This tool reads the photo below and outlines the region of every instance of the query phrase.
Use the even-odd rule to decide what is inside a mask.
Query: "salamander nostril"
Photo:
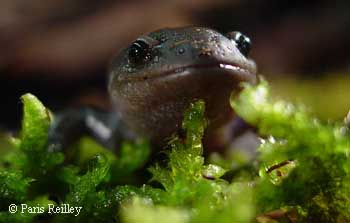
[[[177,54],[184,54],[185,53],[185,49],[183,48],[179,48],[177,52],[179,53]]]

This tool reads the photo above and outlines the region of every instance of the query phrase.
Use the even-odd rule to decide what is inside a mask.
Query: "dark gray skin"
[[[231,94],[239,94],[242,82],[257,83],[256,64],[247,57],[250,45],[249,39],[238,32],[231,32],[225,35],[211,29],[200,27],[183,27],[185,28],[161,29],[140,37],[118,55],[113,61],[110,70],[109,91],[116,112],[107,114],[90,108],[83,110],[72,110],[59,117],[51,129],[50,135],[51,140],[55,145],[54,149],[65,147],[76,138],[82,134],[78,132],[91,135],[107,147],[116,148],[123,139],[133,139],[137,137],[146,137],[157,147],[163,146],[167,138],[180,129],[184,111],[190,103],[202,98],[206,104],[206,113],[209,123],[204,139],[204,148],[222,148],[233,140],[235,120],[239,120],[230,106],[229,101]],[[70,114],[75,114],[76,118],[69,118]]]

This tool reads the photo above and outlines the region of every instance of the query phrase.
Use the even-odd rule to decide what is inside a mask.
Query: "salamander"
[[[148,138],[155,147],[161,147],[170,136],[180,130],[184,112],[191,102],[201,99],[206,102],[206,116],[209,121],[204,137],[204,148],[215,147],[222,147],[233,140],[239,119],[230,106],[229,99],[231,95],[239,94],[242,82],[257,83],[257,71],[255,62],[248,57],[251,46],[251,40],[240,32],[235,31],[224,34],[209,28],[201,27],[182,27],[161,29],[140,36],[113,58],[109,69],[108,90],[114,109],[108,112],[88,107],[68,110],[57,116],[50,130],[50,140],[53,150],[63,150],[71,143],[84,134],[90,135],[107,148],[116,149],[123,140],[132,140],[139,137]]]

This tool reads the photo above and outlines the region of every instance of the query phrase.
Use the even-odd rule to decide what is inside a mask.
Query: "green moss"
[[[284,207],[299,209],[303,211],[304,221],[311,222],[337,222],[337,219],[350,219],[350,167],[349,163],[350,147],[350,135],[347,123],[322,123],[313,117],[302,107],[298,107],[283,101],[272,102],[268,96],[269,90],[268,83],[262,80],[259,86],[246,86],[245,90],[237,100],[232,100],[232,105],[239,115],[258,128],[259,134],[263,136],[270,136],[262,144],[259,149],[260,154],[259,159],[261,167],[261,178],[257,181],[256,194],[257,207],[261,213]],[[293,160],[292,165],[288,161],[289,168],[283,173],[281,169],[284,165],[272,171],[265,171],[282,162]],[[278,175],[273,176],[274,171],[280,171]]]
[[[244,86],[244,91],[236,98],[231,98],[231,104],[237,113],[248,122],[257,127],[259,133],[263,139],[256,162],[241,161],[234,153],[227,158],[211,154],[211,162],[203,157],[202,139],[207,123],[205,119],[205,105],[203,101],[194,102],[184,114],[183,128],[186,133],[184,137],[175,136],[169,141],[166,160],[155,160],[153,164],[149,162],[150,149],[148,141],[125,142],[116,154],[109,152],[91,139],[85,138],[71,148],[71,154],[49,152],[48,129],[51,121],[50,114],[37,98],[28,94],[22,97],[24,105],[24,115],[20,137],[8,140],[5,152],[1,159],[0,172],[0,222],[136,222],[172,222],[176,223],[201,222],[255,222],[271,222],[274,214],[274,221],[281,222],[289,221],[296,222],[348,222],[350,218],[350,172],[349,157],[350,135],[348,123],[323,123],[314,118],[302,107],[295,106],[284,101],[272,101],[269,97],[269,86],[264,80],[257,86]],[[42,213],[9,213],[8,208],[10,204],[23,205],[30,207],[43,207]],[[72,214],[51,214],[49,206],[61,207],[67,205],[82,208],[78,215]]]
[[[142,222],[142,215],[148,222],[163,221],[164,216],[171,215],[173,218],[166,219],[169,222],[229,222],[235,221],[240,222],[250,222],[254,216],[254,209],[251,197],[252,189],[247,187],[248,183],[230,183],[219,178],[224,174],[225,170],[218,166],[212,164],[208,165],[204,165],[204,158],[202,155],[202,144],[201,142],[206,124],[204,117],[204,102],[200,101],[191,105],[188,111],[186,111],[183,127],[186,132],[186,136],[184,140],[176,136],[170,143],[170,148],[168,165],[164,166],[156,165],[149,170],[153,175],[152,180],[160,183],[165,188],[162,190],[153,191],[152,187],[147,189],[146,193],[140,194],[131,202],[125,202],[122,214],[124,220],[129,223],[134,222]],[[157,194],[157,199],[152,198]]]
[[[48,174],[57,166],[63,162],[65,156],[61,153],[52,153],[48,152],[48,147],[47,143],[49,126],[51,120],[49,112],[36,97],[30,94],[26,94],[21,98],[24,105],[23,110],[22,131],[19,138],[12,140],[18,149],[9,153],[7,157],[9,163],[13,167],[23,171],[24,176],[35,178],[43,177]]]

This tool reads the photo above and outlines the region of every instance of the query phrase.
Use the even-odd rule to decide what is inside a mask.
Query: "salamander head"
[[[240,82],[247,82],[256,83],[256,64],[247,57],[250,49],[250,39],[238,32],[231,32],[225,35],[211,29],[200,27],[183,27],[185,28],[161,29],[140,37],[124,50],[113,60],[110,72],[109,91],[118,113],[132,131],[141,136],[148,137],[154,142],[160,142],[180,128],[184,111],[192,101],[204,99],[206,103],[206,114],[210,122],[206,136],[211,138],[210,133],[224,126],[236,116],[229,105],[229,98],[232,92],[237,94],[240,90]]]

